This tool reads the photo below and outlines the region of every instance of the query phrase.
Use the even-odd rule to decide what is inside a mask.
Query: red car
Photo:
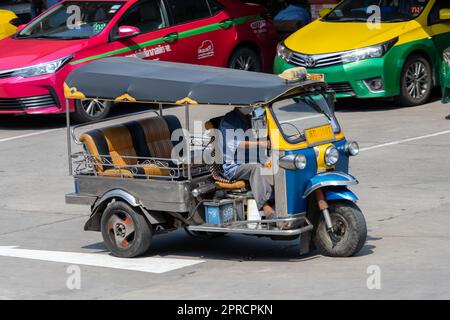
[[[235,0],[108,0],[78,1],[63,1],[48,10],[24,27],[12,37],[0,41],[0,114],[56,114],[65,112],[64,92],[63,84],[66,77],[71,71],[85,63],[111,56],[132,56],[145,59],[155,59],[259,71],[271,71],[276,47],[276,33],[264,7]],[[104,118],[108,113],[113,103],[100,101],[84,101],[70,107],[76,121],[83,122]]]

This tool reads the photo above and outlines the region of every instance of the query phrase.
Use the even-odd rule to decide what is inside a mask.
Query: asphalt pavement
[[[353,258],[326,258],[315,253],[299,258],[297,241],[278,242],[267,239],[233,235],[207,241],[192,239],[182,231],[156,237],[151,251],[135,262],[109,261],[100,233],[84,232],[83,226],[89,214],[89,207],[65,205],[64,195],[73,191],[73,180],[68,174],[65,123],[64,117],[0,117],[0,290],[0,299],[270,299],[440,299],[450,299],[450,169],[450,105],[444,105],[436,98],[433,102],[419,107],[400,108],[390,101],[340,101],[337,110],[337,116],[349,139],[358,140],[362,149],[361,155],[351,159],[351,172],[361,183],[351,189],[360,197],[359,205],[367,218],[368,238],[362,251]],[[225,110],[218,108],[208,110],[198,107],[191,119],[206,119]],[[183,109],[173,108],[166,112],[183,116]],[[114,115],[125,114],[127,108],[115,108]]]

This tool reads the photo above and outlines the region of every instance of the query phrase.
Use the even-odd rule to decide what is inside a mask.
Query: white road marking
[[[450,130],[449,130],[438,132],[431,134],[405,139],[390,142],[363,148],[362,147],[360,151],[367,151],[371,150],[400,144],[415,141],[429,138],[443,135],[448,134],[450,134]]]
[[[156,258],[156,257],[125,259],[113,257],[105,253],[84,253],[35,250],[19,249],[15,246],[0,246],[0,256],[20,258],[53,262],[100,267],[134,271],[154,273],[159,274],[202,263],[206,261],[200,260],[193,260],[170,258]]]
[[[41,135],[57,131],[62,129],[50,129],[48,130],[40,131],[22,135],[16,136],[0,139],[0,143],[10,141],[16,140],[20,139],[34,136]]]

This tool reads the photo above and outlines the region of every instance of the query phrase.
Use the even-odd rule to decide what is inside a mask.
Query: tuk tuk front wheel
[[[334,257],[349,257],[354,255],[362,249],[367,237],[367,228],[365,219],[359,207],[353,203],[349,202],[337,202],[329,204],[329,211],[333,227],[333,231],[328,231],[324,217],[321,214],[314,238],[314,244],[322,255]]]
[[[121,201],[116,201],[107,206],[101,218],[101,230],[104,242],[108,250],[115,256],[123,258],[132,258],[143,254],[150,248],[152,239],[152,231],[151,227],[143,215],[139,213],[136,209]]]

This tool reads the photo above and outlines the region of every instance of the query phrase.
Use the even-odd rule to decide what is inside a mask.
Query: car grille
[[[354,94],[353,88],[351,86],[349,82],[341,82],[339,83],[328,83],[328,87],[337,93],[345,93]]]
[[[48,94],[48,95],[35,96],[31,97],[15,98],[0,98],[0,110],[22,110],[27,109],[40,108],[51,107],[57,105],[55,100],[52,95]]]
[[[318,68],[331,66],[336,65],[343,64],[342,58],[340,53],[336,53],[316,55],[307,55],[299,53],[293,52],[288,62],[289,62],[297,66],[309,68]]]

